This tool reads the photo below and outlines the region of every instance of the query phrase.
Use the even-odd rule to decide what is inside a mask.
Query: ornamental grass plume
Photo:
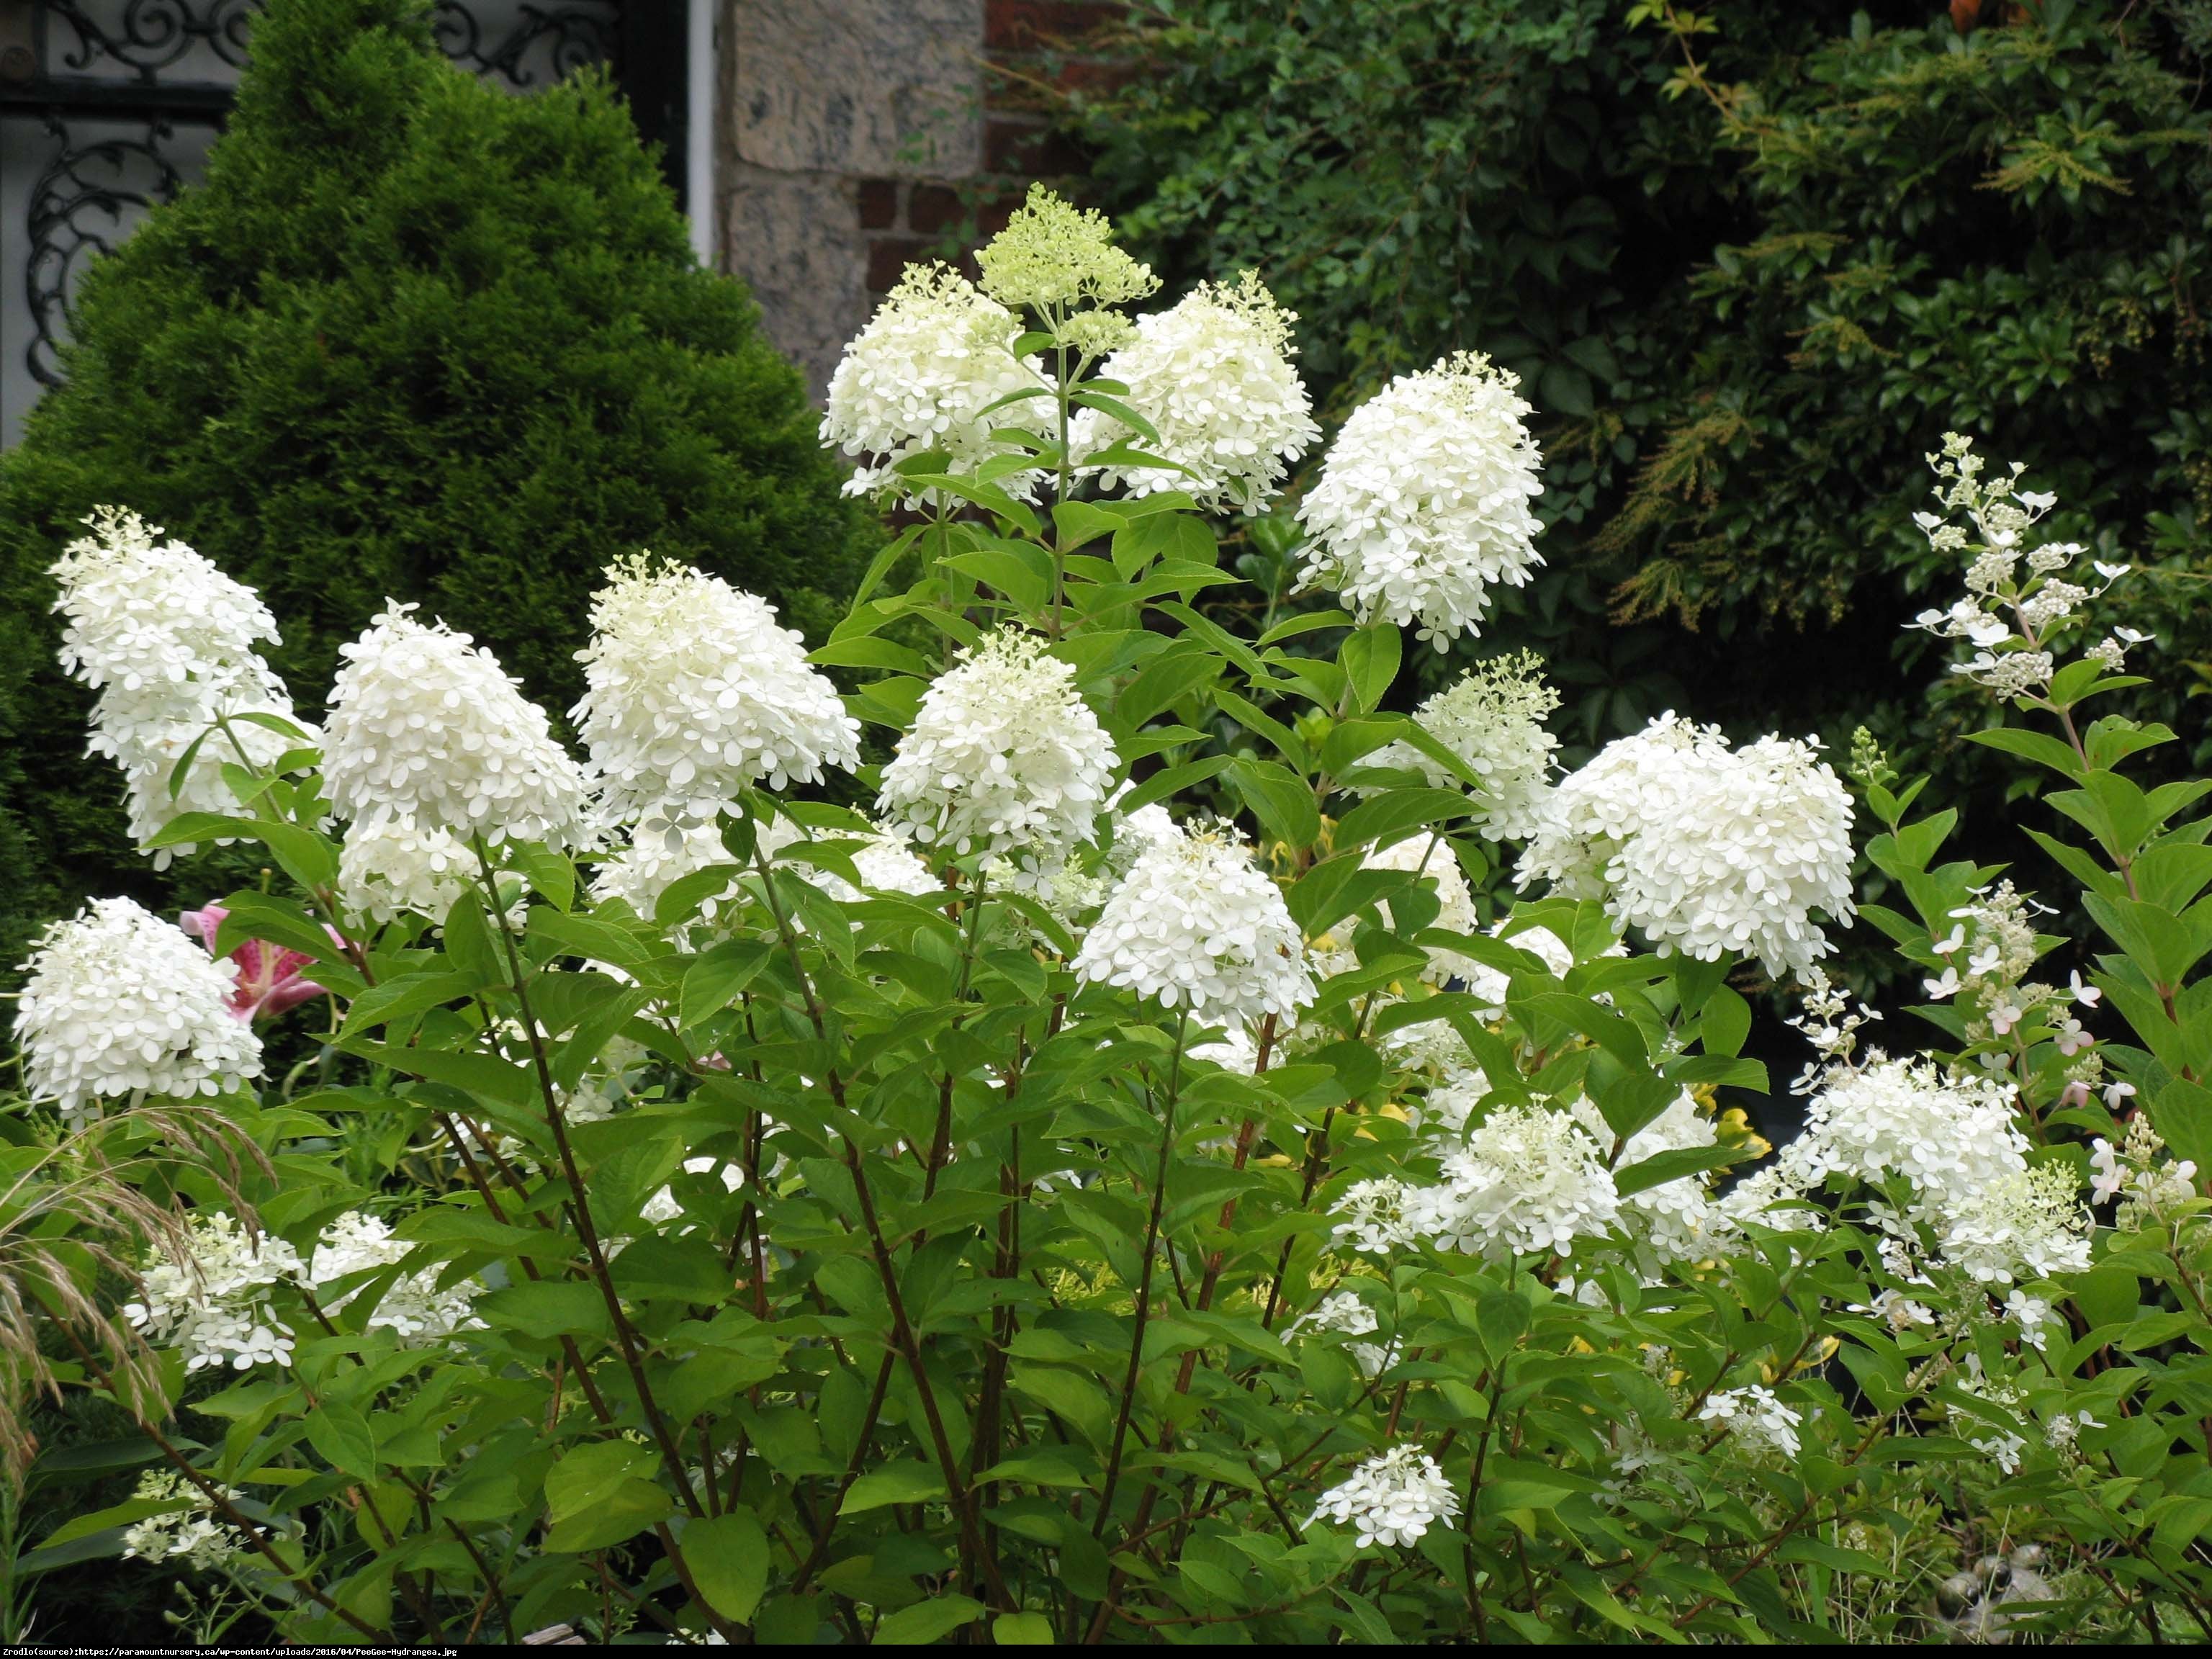
[[[1617,740],[1558,786],[1518,865],[1521,884],[1543,878],[1565,896],[1601,900],[1616,922],[1642,929],[1658,952],[1714,961],[1729,952],[1756,954],[1771,973],[1803,973],[1831,949],[1814,911],[1848,922],[1855,912],[1850,879],[1852,807],[1842,784],[1808,743],[1768,737],[1732,753],[1718,729],[1680,721],[1669,712],[1638,733]]]
[[[1436,1462],[1416,1444],[1396,1446],[1361,1463],[1346,1480],[1322,1494],[1307,1525],[1323,1519],[1355,1528],[1357,1548],[1378,1543],[1387,1546],[1417,1542],[1434,1523],[1449,1524],[1460,1513],[1461,1498]]]
[[[1113,743],[1076,690],[1073,668],[1047,653],[1042,640],[1009,626],[963,652],[955,665],[933,682],[881,778],[879,805],[887,829],[960,855],[974,851],[1005,855],[1048,872],[1076,845],[1090,840],[1119,759]]]
[[[1541,561],[1533,543],[1540,526],[1528,503],[1540,493],[1539,451],[1524,422],[1531,407],[1516,394],[1517,377],[1478,354],[1462,351],[1419,373],[1400,376],[1348,418],[1298,514],[1310,536],[1297,586],[1336,590],[1361,622],[1409,626],[1441,652],[1460,634],[1475,630],[1498,583],[1522,586]]]
[[[1415,723],[1481,778],[1483,783],[1471,793],[1477,807],[1474,820],[1482,835],[1492,841],[1527,839],[1540,828],[1549,777],[1559,744],[1543,723],[1559,706],[1559,696],[1541,677],[1541,660],[1533,652],[1522,651],[1486,659],[1419,706],[1413,716]],[[1404,742],[1394,742],[1368,758],[1366,766],[1419,772],[1431,787],[1457,787],[1461,780],[1434,760]]]
[[[1202,283],[1172,308],[1136,319],[1133,338],[1106,358],[1099,373],[1126,388],[1118,398],[1150,422],[1158,436],[1146,437],[1106,410],[1085,407],[1072,422],[1071,448],[1080,461],[1121,441],[1176,465],[1107,464],[1096,469],[1100,482],[1138,498],[1166,490],[1187,491],[1200,505],[1259,512],[1279,489],[1286,470],[1320,435],[1305,386],[1293,367],[1290,331],[1296,316],[1279,307],[1255,272],[1246,271],[1234,287]]]
[[[1072,964],[1079,982],[1118,985],[1209,1024],[1255,1027],[1270,1013],[1286,1024],[1316,996],[1301,935],[1278,885],[1254,863],[1249,846],[1233,828],[1221,823],[1147,849],[1114,890]]]
[[[412,819],[419,830],[442,829],[466,840],[538,842],[573,848],[592,842],[586,774],[551,737],[548,717],[469,635],[414,620],[414,605],[389,601],[361,639],[343,647],[331,696],[324,778],[338,815],[374,830],[396,819]]]
[[[279,640],[276,619],[255,592],[231,579],[203,556],[124,508],[99,507],[85,520],[94,533],[70,543],[51,570],[61,587],[54,607],[66,617],[59,654],[63,668],[97,693],[88,752],[112,758],[124,775],[130,832],[142,845],[185,812],[237,813],[238,800],[222,772],[227,763],[271,770],[288,751],[321,741],[314,727],[299,720],[283,684],[254,647]],[[156,850],[157,868],[193,848],[185,844]]]
[[[848,714],[834,685],[808,663],[802,635],[778,626],[775,610],[763,600],[692,568],[653,562],[642,552],[607,567],[608,583],[592,602],[593,638],[576,659],[585,665],[587,691],[570,714],[597,769],[603,811],[617,822],[657,811],[710,821],[745,787],[763,779],[772,790],[820,781],[826,767],[852,769],[859,764],[859,722]]]
[[[849,343],[830,382],[819,437],[848,455],[868,458],[843,486],[847,495],[905,494],[896,464],[919,453],[942,453],[949,474],[970,475],[983,462],[1013,452],[993,434],[996,428],[1050,425],[1055,407],[1035,356],[1018,356],[1014,349],[1024,331],[1020,319],[949,267],[912,264],[866,326]],[[999,486],[1026,497],[1041,472],[1028,470],[996,478]]]
[[[216,1097],[237,1090],[262,1072],[262,1047],[250,1024],[234,1016],[238,965],[214,958],[181,931],[126,897],[94,900],[75,918],[50,925],[25,966],[27,977],[18,1003],[15,1030],[23,1049],[25,1083],[33,1100],[53,1103],[72,1124],[97,1115],[100,1100]]]

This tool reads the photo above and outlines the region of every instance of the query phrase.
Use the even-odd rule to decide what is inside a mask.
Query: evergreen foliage
[[[813,434],[801,379],[764,341],[743,285],[698,269],[669,191],[611,86],[588,76],[528,98],[509,95],[449,65],[431,42],[425,0],[274,0],[255,25],[252,62],[207,174],[88,274],[62,386],[45,399],[0,471],[0,959],[15,963],[28,927],[94,891],[161,890],[125,839],[112,773],[46,734],[81,730],[85,701],[54,669],[50,565],[94,503],[128,504],[264,591],[287,619],[274,664],[310,708],[327,687],[337,653],[388,595],[413,600],[483,640],[549,704],[564,709],[580,690],[586,600],[610,560],[647,545],[761,591],[810,632],[833,617],[856,526]]]
[[[1388,377],[1461,347],[1486,349],[1518,371],[1545,415],[1547,570],[1502,616],[1489,641],[1540,645],[1565,686],[1576,735],[1594,743],[1674,705],[1765,730],[1821,728],[1838,738],[1863,719],[1911,752],[1955,741],[1967,715],[1919,689],[1941,673],[1893,623],[1920,607],[1929,572],[1906,483],[1947,429],[1974,429],[2059,488],[2081,538],[2106,526],[2101,555],[2157,568],[2164,580],[2135,585],[2133,620],[2198,661],[2212,656],[2201,586],[2212,551],[2212,436],[2203,401],[2212,149],[2203,55],[2212,18],[2203,0],[2021,6],[1814,5],[1559,3],[1157,0],[1134,13],[1147,72],[1078,116],[1101,153],[1097,181],[1170,280],[1253,264],[1300,317],[1306,367],[1341,410]],[[2186,730],[2182,684],[2161,690],[2157,712]]]

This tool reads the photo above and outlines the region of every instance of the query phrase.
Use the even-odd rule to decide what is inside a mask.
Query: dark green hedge
[[[326,689],[337,652],[387,595],[414,599],[491,645],[533,695],[562,709],[576,696],[587,597],[606,561],[641,544],[717,571],[769,596],[811,632],[832,620],[850,586],[857,526],[815,437],[801,377],[764,342],[744,286],[698,269],[672,197],[616,93],[589,77],[526,98],[507,94],[450,66],[430,42],[428,0],[272,0],[254,27],[252,64],[204,183],[162,209],[85,280],[63,387],[46,398],[0,474],[0,965],[15,962],[28,929],[93,890],[168,896],[124,840],[112,773],[80,757],[87,700],[54,672],[50,564],[92,504],[129,504],[264,592],[286,631],[276,660],[309,711]]]

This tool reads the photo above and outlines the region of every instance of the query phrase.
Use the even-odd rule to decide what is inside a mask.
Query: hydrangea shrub
[[[395,605],[352,648],[319,730],[272,714],[283,690],[232,670],[260,618],[210,574],[243,643],[155,615],[148,659],[177,663],[214,735],[253,714],[286,747],[217,753],[218,813],[180,763],[145,845],[258,841],[287,879],[194,915],[213,951],[104,904],[45,936],[21,1017],[27,1142],[71,1114],[76,1159],[159,1139],[161,1097],[216,1101],[261,1153],[228,1181],[164,1176],[189,1221],[163,1237],[116,1329],[87,1322],[103,1287],[52,1251],[25,1271],[76,1358],[15,1375],[112,1398],[160,1455],[136,1497],[47,1539],[47,1560],[102,1547],[222,1577],[295,1640],[509,1640],[550,1627],[668,1641],[1749,1640],[1926,1637],[1970,1601],[1984,1631],[2212,1635],[2207,1220],[2212,1124],[2203,784],[2140,787],[2124,764],[2172,734],[2085,708],[2134,684],[2067,547],[2034,545],[2033,501],[1948,440],[1929,535],[1957,558],[1967,599],[1926,624],[1964,639],[2002,716],[1983,740],[2057,775],[2048,842],[2102,929],[2062,988],[2033,902],[1948,841],[1869,743],[1840,778],[1813,744],[1775,735],[1742,744],[1669,715],[1559,778],[1539,664],[1508,655],[1407,715],[1391,708],[1407,628],[1455,637],[1532,565],[1540,461],[1510,376],[1463,356],[1382,392],[1308,497],[1309,580],[1340,598],[1241,632],[1210,507],[1261,505],[1310,434],[1289,327],[1255,277],[1135,319],[1153,283],[1099,221],[1040,194],[983,254],[978,286],[943,270],[910,277],[850,349],[823,431],[862,459],[855,487],[907,509],[840,629],[807,659],[766,604],[689,568],[618,556],[594,610],[578,757],[487,651]],[[1855,915],[1887,932],[1926,981],[1926,1045],[1892,1054],[1820,963]],[[1800,992],[1807,1132],[1771,1157],[1722,1092],[1768,1087],[1747,1046],[1766,974]],[[1934,1585],[1944,1526],[2014,1551],[2005,1606]],[[76,560],[89,635],[128,595],[101,573],[143,553],[112,516]],[[264,1080],[255,1024],[326,1019],[321,1064]],[[1522,897],[1488,916],[1468,880],[1510,862]],[[131,730],[102,706],[101,743],[137,787]],[[1888,878],[1884,904],[1856,898],[1860,853]],[[848,775],[872,813],[808,793]],[[862,766],[856,724],[884,731],[891,758]],[[68,1173],[52,1156],[3,1205]]]

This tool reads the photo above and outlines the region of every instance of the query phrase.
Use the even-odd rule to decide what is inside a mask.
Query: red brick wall
[[[867,178],[858,181],[859,222],[866,248],[866,286],[872,299],[889,292],[908,262],[957,253],[995,234],[1033,179],[1059,180],[1087,171],[1086,159],[1066,137],[1052,130],[1057,101],[1067,92],[1109,87],[1126,71],[1114,48],[1125,7],[1113,0],[985,0],[981,176],[954,183]]]

